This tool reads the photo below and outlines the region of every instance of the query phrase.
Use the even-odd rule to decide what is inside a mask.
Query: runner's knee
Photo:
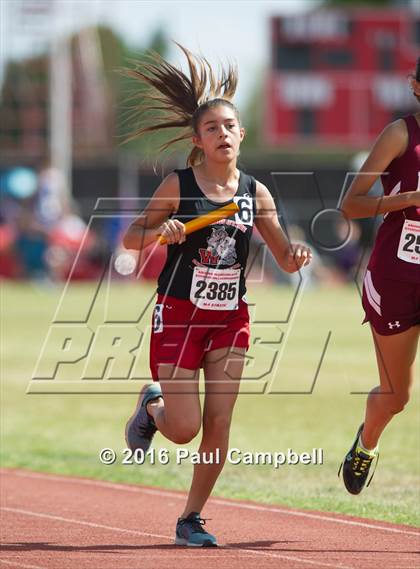
[[[405,407],[409,400],[409,395],[408,391],[403,393],[395,395],[391,404],[390,405],[390,409],[392,413],[393,414],[397,414],[403,411]]]
[[[172,441],[177,444],[184,444],[188,443],[195,438],[198,433],[201,425],[186,421],[176,423],[172,431]]]
[[[409,392],[407,391],[391,394],[382,394],[382,403],[387,409],[390,414],[395,415],[403,411],[405,407],[409,400]]]
[[[204,432],[207,434],[212,434],[214,433],[218,435],[229,433],[231,421],[231,415],[221,415],[213,415],[204,417],[203,426]]]
[[[394,415],[399,413],[403,411],[410,398],[410,394],[408,390],[403,391],[395,393],[384,392],[379,385],[370,391],[370,397],[374,397],[377,404],[388,412],[389,414]]]

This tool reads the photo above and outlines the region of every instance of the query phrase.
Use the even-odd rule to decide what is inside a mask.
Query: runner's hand
[[[161,225],[158,229],[158,234],[165,238],[169,244],[179,243],[179,244],[183,243],[186,239],[185,230],[185,225],[177,219],[171,219]]]
[[[298,243],[294,243],[290,245],[286,259],[286,264],[284,268],[287,272],[295,272],[302,267],[307,265],[311,262],[312,258],[312,253],[309,247]]]

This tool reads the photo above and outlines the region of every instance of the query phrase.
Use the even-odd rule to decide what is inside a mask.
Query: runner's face
[[[225,105],[221,104],[213,108],[209,109],[201,116],[198,128],[198,133],[193,138],[193,144],[202,149],[206,157],[217,162],[228,162],[238,157],[240,144],[243,139],[245,134],[245,129],[241,128],[237,117],[233,109]]]
[[[413,93],[416,99],[420,102],[420,81],[417,81],[415,77],[413,75],[410,79],[410,83],[412,90]]]

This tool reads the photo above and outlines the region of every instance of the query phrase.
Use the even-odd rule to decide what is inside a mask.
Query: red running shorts
[[[202,361],[206,353],[221,348],[228,347],[249,348],[250,332],[248,306],[242,299],[239,303],[239,307],[235,310],[205,310],[198,308],[188,300],[163,295],[159,295],[153,312],[151,341],[150,346],[150,367],[153,380],[158,381],[158,368],[160,364],[171,364],[181,368],[195,370],[202,367]]]

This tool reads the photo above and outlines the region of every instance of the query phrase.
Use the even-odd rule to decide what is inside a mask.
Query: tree
[[[73,127],[75,154],[92,155],[118,151],[139,149],[144,146],[144,141],[134,141],[128,146],[120,146],[121,141],[132,131],[133,124],[124,124],[122,118],[128,95],[133,94],[127,88],[127,80],[119,71],[132,60],[141,60],[150,48],[165,56],[169,44],[162,29],[156,30],[149,45],[137,50],[128,45],[111,29],[104,26],[82,29],[70,38],[71,46],[73,78]],[[44,54],[34,58],[30,57],[20,61],[11,61],[7,63],[1,91],[0,106],[0,122],[2,126],[0,133],[0,149],[4,153],[23,154],[38,161],[47,159],[49,150],[48,145],[49,64],[48,55]],[[103,137],[98,136],[96,124],[100,126]],[[92,122],[92,114],[96,115],[96,123]],[[96,55],[92,60],[92,48]],[[100,105],[102,109],[102,114],[97,110]],[[87,50],[91,56],[85,58]]]

